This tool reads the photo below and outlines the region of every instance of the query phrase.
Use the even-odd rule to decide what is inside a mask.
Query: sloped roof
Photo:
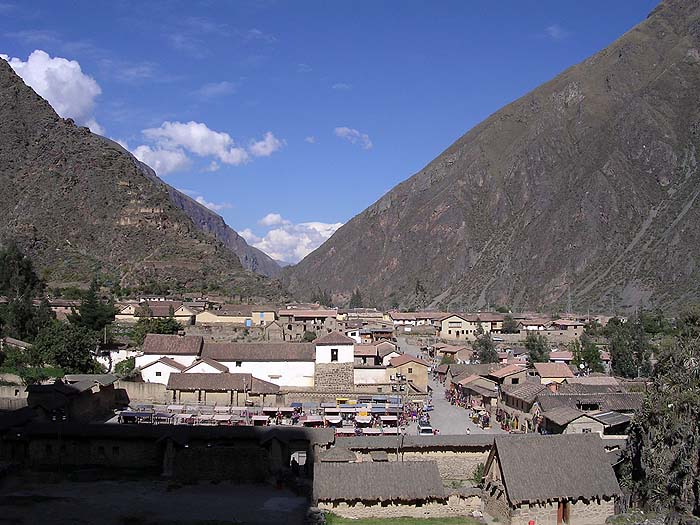
[[[584,394],[571,394],[549,393],[545,390],[536,398],[543,411],[547,411],[557,407],[566,406],[572,408],[576,408],[583,404],[598,404],[600,409],[604,411],[633,411],[637,410],[641,407],[643,400],[643,394],[639,393],[606,393]]]
[[[568,366],[562,363],[534,363],[534,366],[538,374],[543,378],[565,378],[574,377],[574,374]]]
[[[324,451],[319,454],[319,461],[326,463],[332,463],[336,462],[343,463],[355,462],[357,458],[356,454],[348,449],[343,447],[336,446]]]
[[[378,355],[377,347],[373,344],[356,344],[354,347],[354,355],[357,357],[369,357]]]
[[[511,364],[504,367],[490,372],[489,375],[496,378],[502,378],[524,371],[525,369],[524,367],[516,364]]]
[[[584,412],[567,406],[560,406],[562,407],[557,407],[543,413],[543,417],[551,421],[557,425],[563,427],[582,416],[586,415]]]
[[[112,384],[117,381],[118,377],[112,374],[67,374],[64,378],[65,381],[70,384],[85,381],[91,381],[98,384],[102,386],[107,386]]]
[[[491,467],[494,456],[498,457],[502,471],[504,484],[509,500],[515,505],[525,502],[541,502],[563,498],[582,498],[611,497],[622,493],[600,437],[596,434],[526,435],[495,437],[495,445],[487,462],[487,471]]]
[[[279,391],[279,386],[259,379],[252,376],[252,374],[228,373],[171,373],[168,380],[167,389],[172,390],[192,390],[199,389],[209,391],[225,391],[232,390],[241,392],[248,391],[254,394],[260,394],[275,393]]]
[[[542,391],[547,390],[547,387],[538,382],[527,382],[527,381],[518,385],[506,385],[502,387],[504,393],[517,399],[523,400],[528,403],[532,403]]]
[[[428,367],[429,365],[425,362],[413,356],[406,354],[404,354],[396,357],[391,358],[389,362],[391,367],[398,367],[406,364],[411,362],[423,366]]]
[[[315,466],[313,488],[314,500],[323,501],[337,501],[341,500],[388,501],[397,500],[402,501],[423,500],[446,497],[436,461],[406,461],[401,462],[324,463],[320,463]]]
[[[315,361],[315,347],[313,343],[295,343],[291,342],[277,343],[214,343],[206,342],[202,350],[202,357],[206,357],[214,360],[231,362],[236,361]]]
[[[355,345],[355,340],[339,332],[332,332],[314,340],[315,345]]]
[[[200,336],[176,335],[152,334],[147,334],[142,347],[143,354],[178,355],[199,355],[203,344],[203,338]]]
[[[187,372],[192,369],[201,364],[206,364],[212,367],[220,372],[229,372],[228,367],[212,359],[205,356],[197,359],[191,365],[187,367],[182,370],[183,372]]]
[[[182,371],[186,368],[186,366],[168,357],[162,357],[139,368],[142,370],[156,364],[157,363],[161,363],[171,367],[177,370]]]
[[[333,317],[337,316],[337,310],[315,309],[308,310],[304,309],[291,309],[283,309],[278,311],[278,316],[290,316],[296,318],[312,318]]]

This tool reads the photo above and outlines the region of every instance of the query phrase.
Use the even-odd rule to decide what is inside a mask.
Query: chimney
[[[557,393],[558,389],[558,385],[556,382],[552,382],[547,385],[547,386],[552,393]]]

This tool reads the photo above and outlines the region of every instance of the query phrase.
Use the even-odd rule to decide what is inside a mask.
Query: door
[[[557,515],[557,525],[569,524],[570,515],[569,517],[570,511],[570,506],[569,502],[558,502]]]

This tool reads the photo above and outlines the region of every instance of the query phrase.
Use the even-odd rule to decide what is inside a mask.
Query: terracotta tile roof
[[[543,378],[565,378],[574,377],[574,374],[568,366],[562,363],[535,363],[534,366],[538,374]]]
[[[525,382],[518,385],[507,385],[502,387],[504,393],[514,398],[519,399],[525,402],[530,403],[534,402],[538,395],[547,389],[547,387],[538,382]]]
[[[240,392],[247,391],[254,394],[258,394],[275,393],[279,391],[279,386],[259,379],[252,376],[252,374],[210,373],[172,373],[169,377],[167,387],[170,390],[195,390],[199,389],[207,391],[225,391],[232,390]]]
[[[378,351],[376,345],[372,344],[356,344],[354,347],[354,355],[357,357],[370,357],[378,355]]]
[[[339,332],[332,332],[314,340],[314,345],[355,345],[355,340]]]
[[[220,372],[229,372],[228,367],[210,358],[206,357],[201,357],[194,361],[191,365],[187,367],[182,370],[183,372],[187,372],[190,370],[203,363],[208,365],[212,367]]]
[[[573,353],[569,351],[551,351],[549,357],[550,361],[559,360],[565,361],[569,361],[573,360]]]
[[[490,376],[498,378],[502,378],[521,372],[525,370],[525,368],[519,365],[511,364],[501,368],[493,371],[489,373]]]
[[[171,367],[177,370],[182,371],[187,367],[170,358],[166,357],[162,357],[158,359],[139,368],[144,369],[156,364],[157,363],[161,363]]]
[[[144,354],[179,355],[198,355],[203,345],[203,338],[199,336],[163,335],[164,334],[147,334],[143,344],[142,350]]]
[[[337,310],[327,310],[323,309],[313,310],[291,309],[285,309],[283,310],[279,310],[278,315],[288,317],[290,316],[296,318],[312,318],[331,317],[335,318],[337,315]]]
[[[398,367],[406,364],[410,362],[416,363],[420,365],[428,367],[427,363],[415,357],[405,354],[397,357],[392,358],[389,362],[391,367]]]
[[[315,361],[315,345],[311,343],[295,343],[291,342],[279,343],[213,343],[207,342],[203,345],[202,356],[218,361],[232,362],[237,361]]]

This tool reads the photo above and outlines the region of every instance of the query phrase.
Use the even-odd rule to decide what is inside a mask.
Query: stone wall
[[[202,480],[226,480],[252,482],[263,482],[269,477],[270,473],[268,452],[263,447],[252,444],[248,446],[243,444],[232,447],[194,447],[179,449],[175,455],[174,464],[174,474],[176,478],[185,481]]]
[[[119,380],[115,384],[115,388],[124,390],[128,396],[130,403],[163,403],[167,404],[171,402],[171,397],[166,390],[166,385],[158,383],[149,383],[126,381]]]
[[[314,386],[317,391],[345,391],[352,392],[354,389],[354,363],[315,363]]]
[[[402,503],[382,502],[364,503],[360,502],[354,503],[337,502],[333,503],[327,502],[319,502],[318,507],[325,511],[332,512],[342,517],[354,519],[375,518],[397,518],[401,517],[426,518],[438,518],[468,516],[473,512],[481,508],[481,499],[477,496],[465,496],[454,494],[444,500],[440,500],[420,503],[421,502]]]
[[[207,324],[198,324],[185,327],[185,332],[187,335],[200,336],[219,342],[233,342],[238,341],[242,342],[251,341],[262,341],[264,338],[264,327],[258,326],[245,327],[245,326],[228,323],[205,325]]]
[[[601,525],[605,524],[608,517],[614,515],[614,501],[589,501],[579,500],[570,504],[569,518],[568,525]],[[511,525],[528,525],[529,521],[534,521],[538,525],[557,525],[557,516],[558,502],[551,502],[544,504],[540,504],[524,505],[512,511]]]
[[[476,452],[468,451],[455,451],[451,450],[441,451],[430,450],[425,452],[419,451],[411,451],[401,452],[404,461],[436,461],[442,480],[470,480],[478,463],[486,463],[489,454],[488,450]]]

